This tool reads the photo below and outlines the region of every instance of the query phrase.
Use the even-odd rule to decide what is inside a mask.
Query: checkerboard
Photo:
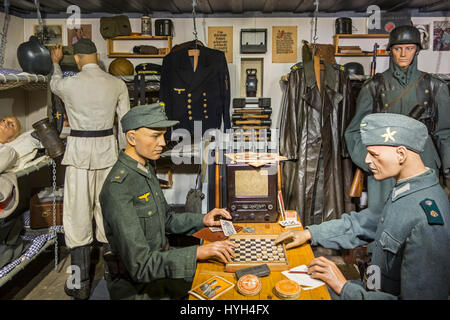
[[[233,272],[240,269],[262,264],[267,264],[272,271],[280,271],[289,269],[288,260],[284,244],[274,245],[274,242],[278,235],[237,235],[231,235],[228,240],[239,245],[234,251],[236,255],[232,260],[232,262],[226,265],[226,271]]]

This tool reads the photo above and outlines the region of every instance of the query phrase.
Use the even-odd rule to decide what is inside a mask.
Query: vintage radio
[[[278,218],[277,203],[277,164],[267,164],[257,168],[247,164],[242,163],[226,164],[227,194],[227,210],[231,213],[233,222],[276,222]]]

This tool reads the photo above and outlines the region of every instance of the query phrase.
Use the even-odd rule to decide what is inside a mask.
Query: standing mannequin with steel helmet
[[[75,59],[81,72],[74,76],[63,78],[61,70],[58,64],[62,58],[62,48],[58,46],[52,50],[51,55],[54,66],[54,72],[50,82],[51,91],[59,96],[64,102],[71,130],[62,164],[66,166],[64,189],[64,204],[63,221],[66,244],[71,251],[71,264],[79,268],[81,288],[72,288],[66,283],[65,292],[76,299],[88,299],[90,292],[90,281],[89,277],[90,261],[90,244],[94,241],[92,222],[94,217],[96,224],[96,238],[99,242],[107,244],[100,205],[99,196],[103,183],[111,168],[117,160],[118,150],[116,139],[113,134],[114,117],[117,112],[119,121],[129,109],[129,97],[127,88],[124,82],[101,70],[98,64],[98,56],[95,44],[91,40],[82,38],[74,46]],[[125,148],[125,139],[119,122],[119,148]]]
[[[444,82],[433,76],[417,69],[417,59],[421,48],[420,33],[416,28],[411,26],[400,26],[391,31],[387,48],[390,52],[390,65],[388,70],[375,76],[364,84],[358,97],[356,113],[345,133],[346,143],[353,162],[365,172],[369,172],[369,168],[364,162],[367,152],[361,143],[360,126],[361,121],[367,114],[383,112],[407,115],[418,104],[426,108],[419,120],[427,126],[429,134],[425,148],[421,155],[423,162],[429,168],[433,168],[437,175],[442,167],[446,180],[450,179],[450,101],[448,88]],[[394,179],[388,179],[381,181],[377,181],[369,174],[368,179],[368,204],[370,209],[384,204],[394,184]]]

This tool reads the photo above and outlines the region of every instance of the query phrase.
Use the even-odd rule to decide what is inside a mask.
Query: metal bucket
[[[32,127],[34,128],[39,139],[43,145],[47,150],[51,158],[56,158],[64,154],[65,150],[65,146],[63,142],[59,137],[57,130],[55,128],[50,122],[48,118],[45,118],[33,124]]]

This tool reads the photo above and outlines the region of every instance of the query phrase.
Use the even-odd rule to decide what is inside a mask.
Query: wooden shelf
[[[340,53],[339,50],[339,40],[342,39],[384,39],[389,38],[389,34],[338,34],[334,36],[335,57],[336,56],[345,56],[349,57],[362,56],[362,57],[369,56],[373,56],[373,53],[362,52],[360,53]],[[389,56],[388,52],[384,53],[377,53],[377,56]]]
[[[172,45],[172,36],[146,36],[139,35],[135,36],[120,36],[108,39],[107,40],[107,54],[109,58],[162,58],[166,56],[171,51]],[[135,54],[128,52],[114,52],[114,41],[122,41],[120,40],[137,41],[165,40],[167,41],[167,47],[161,49],[166,49],[166,52],[163,54],[149,55],[151,54]]]

